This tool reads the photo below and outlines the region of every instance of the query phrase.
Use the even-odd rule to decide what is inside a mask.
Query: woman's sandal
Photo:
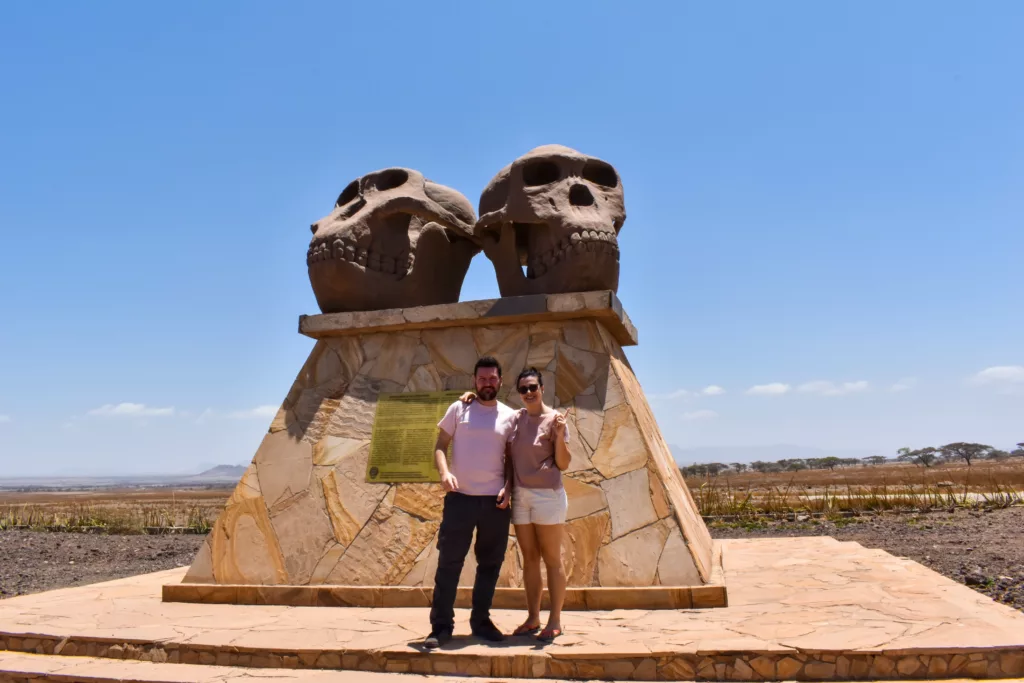
[[[552,629],[546,628],[537,636],[537,640],[549,643],[554,641],[558,636],[562,635],[562,628],[556,628]]]
[[[518,627],[513,631],[512,635],[517,636],[532,635],[536,633],[540,630],[540,626],[528,626],[527,624],[523,624]]]

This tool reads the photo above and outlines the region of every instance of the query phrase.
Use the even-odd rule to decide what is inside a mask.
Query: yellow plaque
[[[378,398],[365,481],[374,483],[431,482],[440,482],[439,474],[434,465],[434,449],[438,432],[437,424],[444,415],[447,409],[464,392],[460,391],[380,394]]]

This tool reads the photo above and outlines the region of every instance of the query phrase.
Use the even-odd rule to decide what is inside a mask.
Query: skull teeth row
[[[612,253],[619,251],[615,235],[607,232],[585,230],[573,232],[569,237],[560,241],[556,247],[530,259],[528,263],[528,275],[532,271],[534,277],[544,276],[548,269],[556,265],[564,258],[572,254],[601,251]]]
[[[381,273],[404,275],[412,268],[414,261],[414,255],[404,250],[396,257],[390,256],[377,251],[373,251],[360,247],[350,240],[335,239],[331,244],[324,242],[311,247],[307,253],[307,267],[318,262],[333,260],[343,260]]]

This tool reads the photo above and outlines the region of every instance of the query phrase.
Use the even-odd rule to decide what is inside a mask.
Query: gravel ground
[[[18,530],[0,531],[0,598],[71,586],[82,585],[189,565],[205,538],[198,535],[104,535],[84,533],[39,532]]]
[[[826,535],[913,559],[946,576],[963,583],[999,601],[1024,611],[1024,508],[1019,507],[986,512],[962,510],[918,515],[891,515],[845,519],[837,523],[807,519],[795,522],[771,522],[758,524],[713,522],[710,527],[715,538],[759,538],[775,536]],[[19,531],[0,531],[0,598],[70,586],[81,585],[189,565],[205,537],[194,535],[105,535]]]
[[[941,574],[967,585],[998,601],[1024,611],[1024,506],[983,512],[964,510],[913,515],[890,515],[844,519],[837,523],[807,519],[796,522],[776,522],[760,525],[713,522],[709,525],[713,538],[757,538],[777,536],[831,536],[841,541],[856,541],[869,548],[880,548],[892,554],[914,560]]]

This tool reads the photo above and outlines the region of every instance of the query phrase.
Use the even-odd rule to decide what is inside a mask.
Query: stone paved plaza
[[[161,603],[160,585],[182,578],[184,569],[0,601],[0,646],[9,650],[111,658],[243,667],[347,669],[384,672],[503,677],[662,680],[808,680],[940,678],[1008,678],[1024,676],[1024,616],[911,561],[826,537],[724,541],[724,563],[730,587],[729,607],[705,610],[627,610],[578,612],[566,615],[566,635],[547,648],[527,639],[512,639],[496,648],[459,635],[467,630],[467,612],[458,612],[457,639],[440,651],[426,655],[417,645],[428,629],[425,608],[331,608]],[[516,611],[497,610],[495,622],[510,631],[523,615]]]

